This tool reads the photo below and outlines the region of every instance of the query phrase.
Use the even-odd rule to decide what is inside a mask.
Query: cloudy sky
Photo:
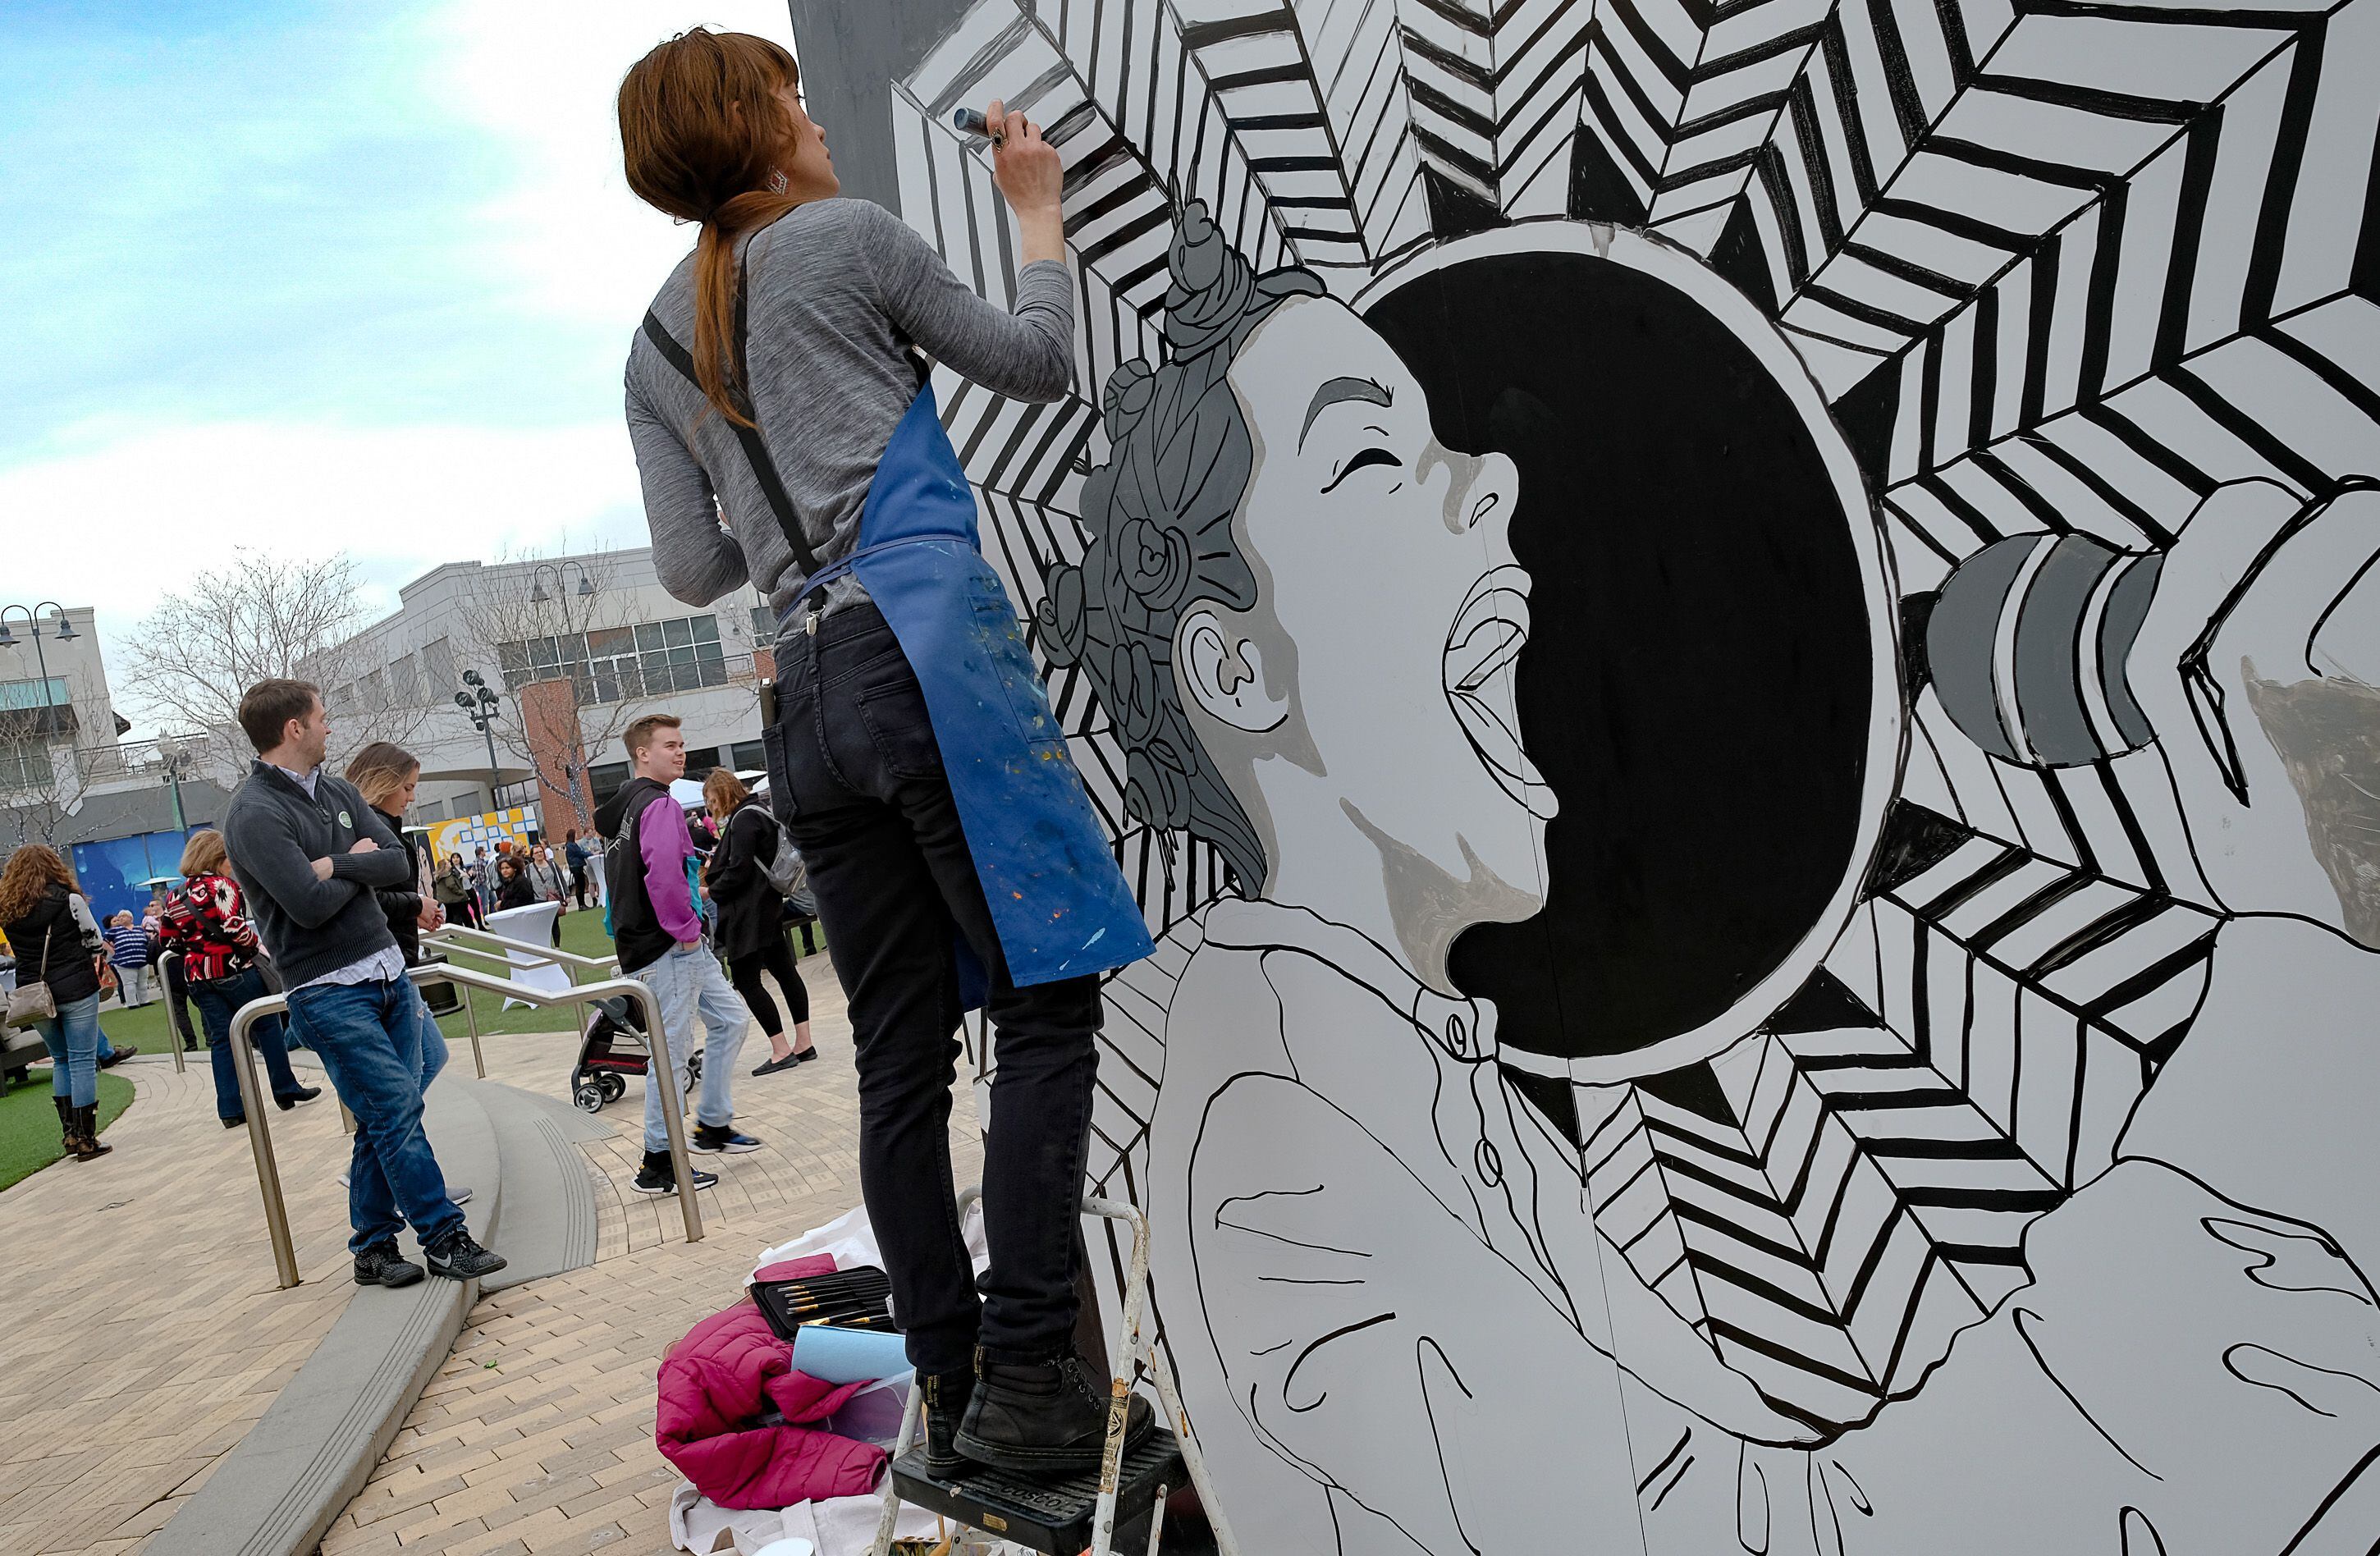
[[[643,539],[634,469],[620,417],[621,366],[635,322],[692,235],[633,199],[621,176],[612,96],[626,66],[659,39],[698,21],[791,40],[783,0],[8,0],[0,5],[0,602],[94,604],[112,661],[129,629],[180,577],[240,545],[286,554],[354,556],[374,614],[395,607],[395,586],[443,561]]]

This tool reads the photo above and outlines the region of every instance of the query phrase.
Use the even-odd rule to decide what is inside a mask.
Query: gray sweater
[[[231,868],[263,942],[286,986],[292,989],[396,944],[375,889],[401,887],[411,876],[405,846],[351,785],[325,771],[318,775],[313,797],[284,772],[259,760],[235,795],[225,818],[224,833]],[[317,879],[311,862],[323,857],[332,860],[332,879]],[[378,851],[350,852],[357,841],[369,836]]]
[[[854,550],[862,505],[882,449],[917,392],[909,345],[998,394],[1041,403],[1062,398],[1073,380],[1074,286],[1062,261],[1038,261],[1019,271],[1014,312],[990,303],[953,274],[934,249],[895,215],[866,201],[837,199],[804,204],[747,240],[750,384],[757,420],[815,554],[828,564]],[[626,411],[661,584],[675,598],[700,606],[751,582],[783,612],[804,580],[730,426],[639,332],[626,363]],[[680,346],[691,353],[695,333],[692,255],[665,282],[651,309]]]

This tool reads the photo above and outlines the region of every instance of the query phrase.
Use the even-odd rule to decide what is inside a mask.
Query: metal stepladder
[[[900,1506],[905,1501],[1048,1556],[1114,1556],[1120,1528],[1135,1538],[1145,1518],[1148,1556],[1156,1556],[1161,1539],[1165,1498],[1188,1477],[1210,1521],[1220,1556],[1240,1556],[1204,1467],[1171,1367],[1151,1326],[1146,1326],[1149,1233],[1141,1211],[1130,1205],[1087,1196],[1082,1211],[1130,1225],[1134,1245],[1123,1305],[1121,1330],[1111,1348],[1111,1400],[1105,1452],[1098,1476],[1030,1481],[988,1467],[948,1480],[929,1475],[917,1442],[922,1414],[922,1387],[913,1383],[885,1485],[883,1509],[869,1556],[889,1556]],[[1163,1426],[1128,1457],[1123,1453],[1129,1398],[1143,1368],[1148,1368],[1172,1429]],[[957,1201],[961,1224],[980,1197],[980,1187],[969,1187]]]

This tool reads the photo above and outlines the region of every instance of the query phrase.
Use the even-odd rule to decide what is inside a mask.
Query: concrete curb
[[[152,1548],[179,1556],[304,1556],[316,1550],[325,1531],[362,1487],[421,1392],[449,1354],[478,1294],[478,1283],[431,1278],[405,1290],[358,1289],[340,1319],[249,1433],[155,1538]],[[504,1161],[480,1083],[449,1076],[432,1087],[425,1121],[450,1180],[478,1187],[466,1222],[480,1242],[493,1246],[504,1196]]]
[[[490,1082],[480,1089],[504,1160],[506,1269],[489,1278],[481,1291],[488,1294],[592,1264],[598,1243],[597,1202],[589,1165],[578,1144],[608,1137],[610,1131],[556,1100]]]

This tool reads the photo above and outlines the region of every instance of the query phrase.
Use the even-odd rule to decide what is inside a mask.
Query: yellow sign
[[[434,858],[441,863],[458,853],[468,863],[481,847],[493,856],[500,842],[508,842],[517,848],[529,845],[529,833],[540,826],[538,811],[532,807],[460,817],[431,824],[428,829]]]

